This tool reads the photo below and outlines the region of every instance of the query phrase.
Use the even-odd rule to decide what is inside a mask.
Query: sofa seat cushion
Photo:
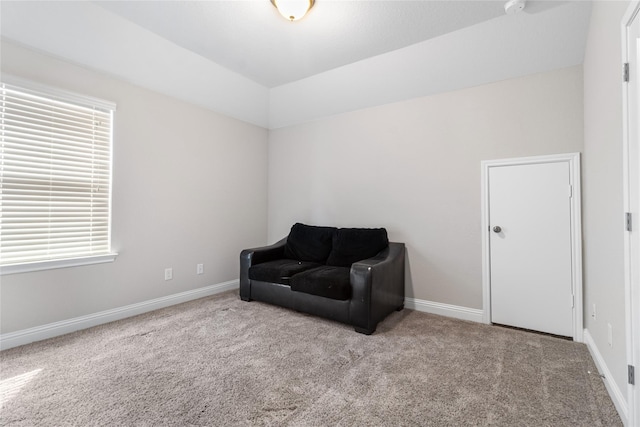
[[[272,283],[277,283],[285,285],[290,285],[290,278],[296,274],[319,266],[320,264],[311,262],[307,262],[288,259],[278,259],[280,260],[271,261],[255,265],[249,268],[249,279],[254,280]]]
[[[346,300],[351,298],[350,272],[350,268],[331,266],[321,266],[297,274],[292,277],[290,282],[291,290],[338,300]]]
[[[373,257],[388,246],[389,243],[386,228],[371,229],[361,228],[340,228],[334,235],[333,239],[332,250],[326,262],[326,265],[346,267],[350,267],[352,263]]]
[[[301,261],[314,262],[324,264],[332,248],[333,237],[337,229],[333,227],[329,227],[311,226],[299,223],[292,225],[284,250],[284,257]]]

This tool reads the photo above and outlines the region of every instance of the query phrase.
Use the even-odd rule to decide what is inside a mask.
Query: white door
[[[640,113],[640,64],[639,60],[640,52],[640,18],[639,11],[640,5],[631,3],[623,22],[626,28],[626,60],[629,64],[629,78],[625,88],[625,138],[623,150],[625,157],[625,210],[632,215],[632,223],[629,231],[625,236],[626,295],[628,311],[626,322],[627,335],[626,339],[628,364],[634,366],[636,371],[640,370],[640,192],[640,125],[639,121]],[[638,380],[638,374],[636,373],[635,385],[628,384],[628,425],[640,425],[640,392],[637,388]]]
[[[511,165],[489,168],[489,219],[491,322],[565,336],[573,336],[572,246],[571,225],[571,187],[569,162],[557,162]]]

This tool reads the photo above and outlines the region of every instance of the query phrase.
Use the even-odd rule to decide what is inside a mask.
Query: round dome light
[[[291,21],[295,21],[300,19],[305,16],[314,4],[316,0],[270,0],[271,2],[277,9],[282,16]]]

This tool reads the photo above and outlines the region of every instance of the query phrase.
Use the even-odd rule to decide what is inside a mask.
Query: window
[[[99,262],[113,261],[110,244],[111,212],[111,152],[113,114],[115,106],[106,102],[24,83],[11,84],[3,81],[0,85],[0,265],[3,274]]]

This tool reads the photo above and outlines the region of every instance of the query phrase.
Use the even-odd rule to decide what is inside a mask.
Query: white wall
[[[5,41],[2,45],[2,72],[67,90],[116,102],[114,142],[113,215],[113,247],[120,254],[114,263],[5,276],[1,277],[0,295],[1,333],[7,333],[123,306],[238,278],[238,256],[242,248],[264,244],[266,240],[267,195],[267,130],[173,99],[26,49]],[[173,267],[174,279],[165,283],[163,273],[165,267]],[[205,263],[205,275],[195,276],[196,263]]]
[[[295,221],[321,225],[371,227],[382,226],[387,227],[391,240],[406,242],[409,267],[406,293],[408,297],[478,309],[482,308],[480,172],[480,160],[583,151],[582,66],[577,66],[554,71],[348,113],[312,122],[271,131],[269,137],[269,240],[273,242],[286,234]]]
[[[629,2],[594,1],[584,65],[584,99],[585,153],[583,159],[583,203],[585,324],[619,389],[626,395],[625,311],[623,243],[624,234],[622,180],[622,113],[621,20]],[[611,324],[613,331],[613,347],[609,346],[607,340],[607,324]],[[597,305],[597,320],[591,318],[593,304]]]

